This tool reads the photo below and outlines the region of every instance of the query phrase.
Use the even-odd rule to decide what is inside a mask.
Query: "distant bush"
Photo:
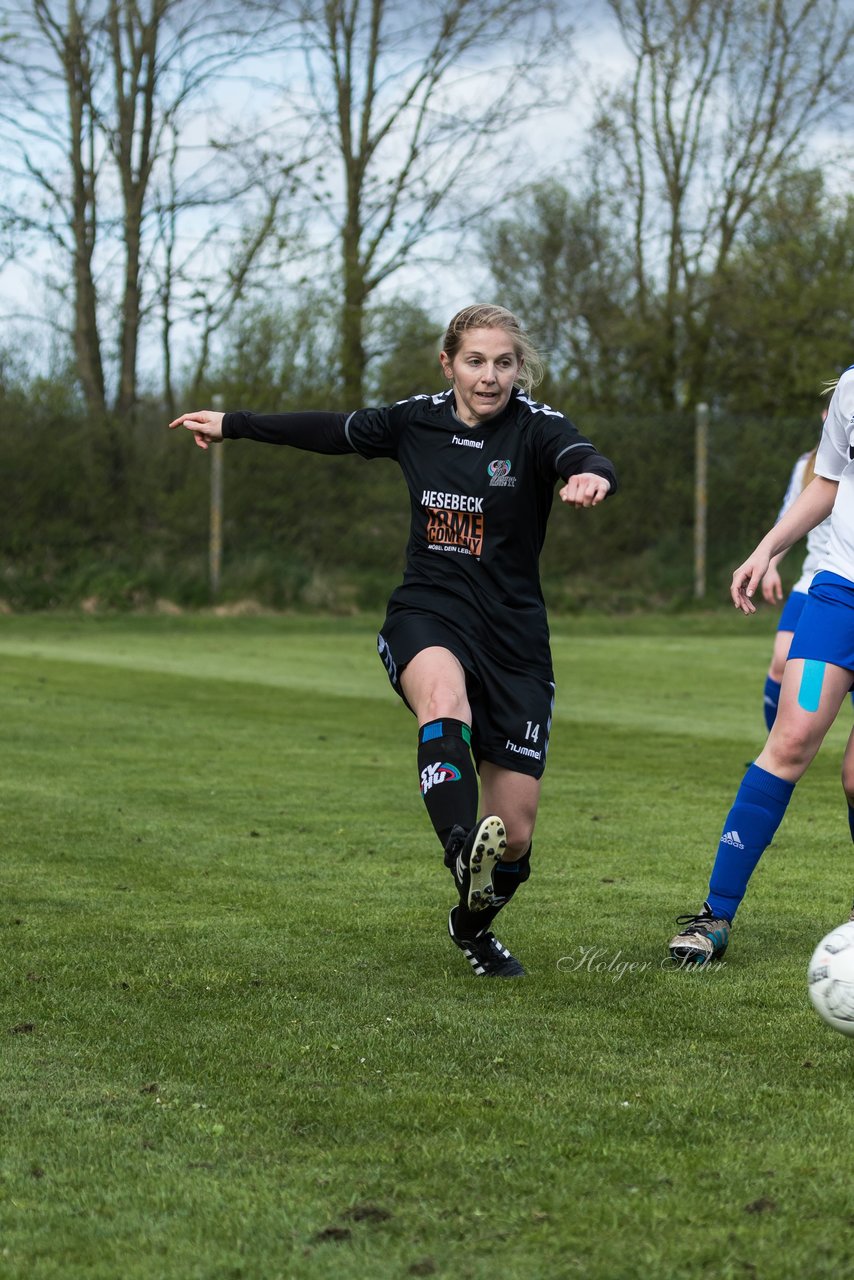
[[[186,432],[168,433],[165,412],[154,405],[133,425],[87,419],[70,385],[44,382],[25,387],[0,384],[0,465],[4,513],[0,535],[0,599],[16,610],[62,607],[145,608],[164,598],[188,608],[209,603],[208,566],[210,455],[193,447]],[[224,505],[221,601],[255,600],[268,608],[379,609],[402,570],[409,518],[409,497],[395,464],[317,455],[245,443],[224,446]],[[578,424],[617,465],[621,493],[595,512],[554,511],[543,557],[543,575],[552,608],[573,610],[593,601],[600,607],[675,606],[690,600],[693,586],[693,418],[689,415],[590,418]],[[745,418],[711,422],[708,494],[708,579],[710,596],[723,599],[731,571],[774,519],[795,457],[815,442],[816,423]]]

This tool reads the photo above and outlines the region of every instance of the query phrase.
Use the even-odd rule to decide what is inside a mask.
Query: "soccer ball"
[[[854,1036],[854,921],[839,926],[821,940],[814,952],[808,966],[808,990],[811,1001],[819,1014],[828,1025],[845,1035]]]

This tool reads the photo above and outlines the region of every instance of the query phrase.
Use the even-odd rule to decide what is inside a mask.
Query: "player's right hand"
[[[204,410],[183,414],[168,424],[170,430],[183,425],[194,434],[195,443],[202,449],[207,449],[211,443],[219,443],[223,440],[222,427],[224,413],[211,410]]]
[[[731,598],[735,607],[748,616],[757,611],[752,599],[759,584],[769,567],[769,558],[755,551],[751,557],[735,570],[732,577],[731,590]]]

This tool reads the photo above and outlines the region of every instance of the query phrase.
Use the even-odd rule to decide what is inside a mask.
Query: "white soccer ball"
[[[808,990],[811,1001],[818,1013],[829,1026],[848,1036],[854,1036],[854,921],[839,926],[823,938],[814,951],[808,967]]]

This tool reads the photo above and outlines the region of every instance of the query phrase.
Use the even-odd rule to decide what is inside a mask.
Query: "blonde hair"
[[[459,350],[465,333],[473,329],[484,328],[503,328],[512,339],[515,353],[520,362],[520,369],[515,381],[528,394],[541,381],[543,374],[543,362],[536,348],[516,317],[509,310],[494,304],[473,304],[458,312],[450,322],[443,338],[443,350],[452,362]]]

